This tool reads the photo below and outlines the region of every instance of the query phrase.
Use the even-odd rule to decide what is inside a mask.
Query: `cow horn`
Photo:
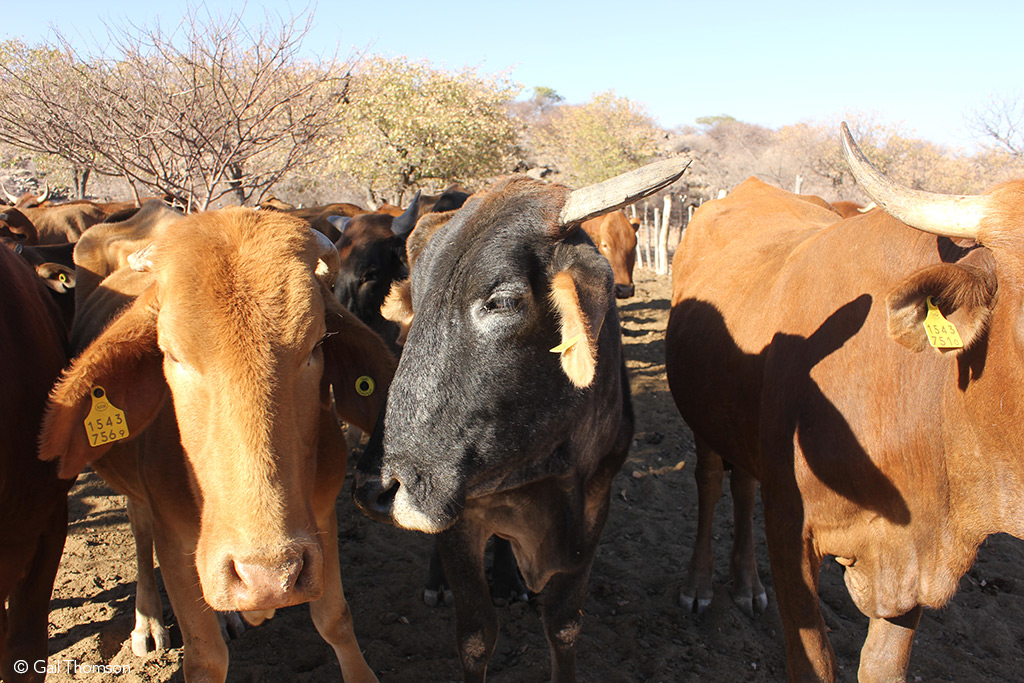
[[[340,257],[335,246],[326,235],[314,229],[310,228],[319,251],[316,272],[317,277],[329,287],[333,286],[338,276],[340,268]]]
[[[690,159],[683,157],[677,157],[652,163],[602,182],[573,191],[568,198],[560,215],[560,225],[572,225],[625,206],[662,189],[670,185],[677,180],[691,163]]]
[[[398,237],[402,239],[406,239],[415,227],[417,222],[421,191],[418,190],[409,205],[404,212],[393,220],[391,227],[393,233]]]
[[[50,194],[50,189],[47,182],[43,181],[44,190],[42,194],[37,196],[35,200],[37,204],[41,204],[47,200]]]
[[[17,204],[18,198],[11,195],[7,188],[2,179],[0,179],[0,188],[12,206]]]
[[[988,204],[986,197],[974,195],[949,195],[915,190],[898,185],[879,171],[869,162],[852,137],[847,125],[844,121],[841,126],[841,135],[844,152],[854,178],[871,199],[886,212],[908,225],[922,231],[941,236],[977,240],[979,225],[986,212]]]
[[[151,271],[153,267],[152,256],[153,256],[154,244],[151,242],[144,247],[130,254],[126,257],[126,261],[131,269],[137,272],[147,272]]]

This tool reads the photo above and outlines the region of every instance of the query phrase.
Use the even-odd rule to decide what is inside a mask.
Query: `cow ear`
[[[956,354],[968,348],[982,336],[990,319],[997,287],[994,265],[986,251],[978,250],[957,264],[941,264],[921,270],[906,279],[890,292],[886,298],[886,306],[888,317],[888,333],[895,341],[917,353],[930,346],[924,325],[930,297],[945,318],[956,327],[963,344],[963,348],[938,350]],[[976,253],[983,254],[971,259]]]
[[[406,239],[406,252],[410,270],[431,237],[453,217],[455,211],[444,213],[432,213],[424,215],[417,223],[415,228]]]
[[[327,335],[323,343],[325,364],[324,377],[333,387],[336,409],[341,418],[367,432],[372,431],[397,365],[395,358],[381,338],[353,314],[339,304],[328,291],[323,293],[326,310]]]
[[[381,316],[389,321],[396,323],[399,327],[397,342],[400,346],[404,346],[414,315],[412,305],[410,280],[406,279],[394,282],[381,308]]]
[[[94,397],[103,398],[111,411],[122,411],[129,438],[137,437],[149,426],[165,402],[168,392],[162,369],[163,356],[157,344],[155,287],[151,287],[105,329],[74,361],[51,392],[41,431],[39,457],[43,460],[60,460],[60,478],[73,478],[89,463],[106,454],[118,439],[108,440],[108,431],[90,436],[85,423],[93,407]],[[114,429],[120,425],[116,421],[108,426]]]
[[[38,275],[43,281],[45,285],[57,293],[64,294],[75,288],[75,271],[61,264],[48,262],[36,266],[36,271]]]
[[[550,351],[560,354],[561,367],[573,385],[579,388],[586,388],[593,382],[597,363],[597,342],[604,319],[607,302],[595,292],[580,286],[581,280],[573,275],[572,270],[561,270],[552,277],[550,298],[559,320],[561,343]]]

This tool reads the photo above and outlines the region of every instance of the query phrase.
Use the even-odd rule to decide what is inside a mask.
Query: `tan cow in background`
[[[630,221],[620,209],[583,222],[582,226],[601,253],[611,264],[614,278],[616,298],[628,298],[634,296],[633,270],[635,265],[638,224]]]

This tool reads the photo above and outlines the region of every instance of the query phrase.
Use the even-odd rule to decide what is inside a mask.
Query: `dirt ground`
[[[638,428],[630,457],[614,485],[612,507],[592,573],[578,658],[578,680],[608,682],[687,681],[777,681],[785,678],[783,638],[760,520],[757,553],[770,604],[767,613],[750,620],[734,607],[728,595],[728,553],[731,540],[731,503],[726,485],[716,525],[716,582],[714,599],[704,616],[694,618],[678,606],[677,599],[695,533],[696,495],[692,436],[675,410],[664,376],[664,335],[669,309],[669,278],[638,271],[636,298],[619,302]],[[72,492],[70,529],[63,563],[56,581],[50,618],[50,664],[60,670],[48,680],[118,681],[182,681],[180,635],[175,631],[176,648],[137,659],[130,650],[129,634],[133,624],[135,559],[123,501],[90,472],[81,477]],[[461,677],[455,646],[452,607],[428,608],[420,598],[432,539],[370,521],[354,509],[349,479],[338,503],[344,583],[366,659],[383,682],[458,681]],[[910,681],[1024,681],[1024,544],[1009,537],[993,537],[983,546],[976,565],[962,581],[958,595],[946,609],[926,612],[917,635],[910,671]],[[229,681],[337,681],[341,675],[332,651],[318,636],[303,605],[278,611],[277,617],[231,641]],[[549,679],[549,656],[539,617],[541,597],[499,608],[502,632],[488,672],[491,682],[539,681]],[[868,626],[845,592],[840,565],[829,559],[822,568],[821,600],[843,681],[855,681],[859,650]],[[89,673],[84,665],[120,666],[122,673]]]

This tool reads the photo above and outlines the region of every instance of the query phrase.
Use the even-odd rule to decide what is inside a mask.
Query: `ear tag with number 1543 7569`
[[[927,299],[928,312],[924,323],[929,342],[935,349],[954,349],[963,347],[963,342],[954,324],[944,318],[930,296]]]
[[[92,403],[90,411],[84,423],[91,447],[96,447],[113,442],[129,438],[128,424],[123,411],[117,408],[108,400],[105,390],[100,386],[94,386],[90,392]]]

